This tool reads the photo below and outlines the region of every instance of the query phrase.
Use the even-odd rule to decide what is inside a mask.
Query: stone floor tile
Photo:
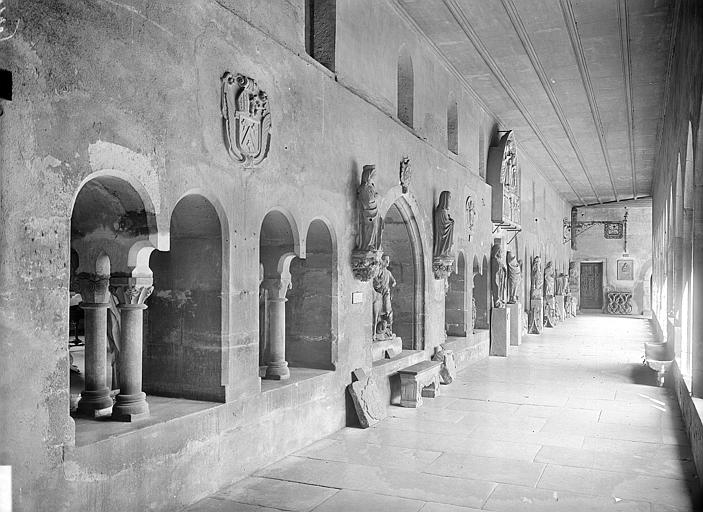
[[[307,511],[334,495],[338,491],[329,488],[295,482],[264,478],[250,477],[239,482],[217,493],[215,497],[224,500],[253,505],[291,511]]]
[[[561,418],[570,421],[575,421],[585,423],[594,423],[599,421],[600,415],[600,409],[595,410],[566,407],[556,407],[533,405],[520,405],[516,412],[516,416],[524,416],[544,418]]]
[[[329,487],[349,489],[419,500],[425,500],[476,508],[481,506],[496,484],[488,482],[427,474],[390,468],[391,469],[295,457],[288,457],[259,472],[259,476],[273,478]]]
[[[470,508],[451,505],[433,502],[427,502],[424,506],[419,512],[481,512],[481,510],[477,508]]]
[[[543,445],[562,446],[578,448],[582,446],[584,440],[584,436],[561,432],[527,432],[523,430],[502,428],[484,427],[477,427],[470,435],[475,438],[493,441],[515,441],[522,440],[527,443]]]
[[[206,498],[188,508],[188,512],[280,512],[280,509],[259,506],[235,502],[227,500],[212,498]]]
[[[468,413],[449,408],[425,408],[424,403],[432,401],[430,400],[424,400],[423,407],[418,409],[399,407],[393,407],[388,410],[388,417],[405,418],[420,418],[438,422],[456,423],[466,417]]]
[[[518,410],[520,406],[516,404],[490,401],[467,399],[458,399],[453,400],[447,407],[448,409],[452,409],[460,411],[465,411],[478,412],[508,416],[513,414]]]
[[[390,511],[397,512],[418,512],[424,505],[424,501],[413,500],[392,496],[388,496],[357,491],[341,490],[332,497],[312,510],[316,512],[386,512]]]
[[[483,457],[457,453],[445,453],[431,464],[424,469],[426,473],[502,483],[510,483],[519,485],[534,486],[537,482],[545,466],[544,464],[498,458]]]
[[[539,488],[560,491],[566,491],[597,496],[612,496],[613,488],[620,482],[628,478],[634,478],[634,475],[628,475],[621,473],[585,468],[563,466],[548,464],[537,486]]]

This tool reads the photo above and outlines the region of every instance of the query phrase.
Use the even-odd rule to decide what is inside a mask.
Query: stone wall
[[[371,368],[371,284],[354,280],[349,262],[356,231],[355,191],[364,164],[376,163],[381,214],[401,200],[417,232],[421,310],[414,313],[421,330],[415,342],[426,358],[445,338],[444,283],[432,277],[432,211],[442,190],[452,190],[456,251],[463,250],[467,267],[489,255],[494,236],[490,216],[491,189],[479,174],[492,138],[478,137],[499,128],[439,60],[422,36],[400,16],[391,2],[372,0],[338,0],[337,5],[335,74],[305,54],[304,2],[242,1],[92,3],[42,0],[31,2],[7,0],[7,18],[22,19],[20,30],[0,50],[0,68],[13,72],[13,101],[5,103],[0,123],[1,213],[0,239],[0,337],[0,373],[0,401],[8,412],[0,421],[0,464],[13,465],[15,510],[125,510],[149,506],[156,510],[188,503],[341,427],[345,421],[343,391],[355,367]],[[222,304],[218,357],[223,404],[180,420],[161,421],[118,437],[91,442],[79,433],[69,411],[68,298],[72,209],[80,187],[98,176],[129,185],[142,199],[149,223],[148,243],[158,251],[179,250],[169,236],[173,210],[184,195],[201,194],[214,207],[221,223],[221,288],[218,301],[211,286],[199,288],[194,254],[185,259],[194,268],[181,285],[206,292],[213,307]],[[292,250],[300,260],[306,257],[308,227],[319,218],[329,227],[337,268],[332,293],[331,372],[313,387],[308,381],[266,392],[259,377],[259,273],[262,221],[274,209],[290,223]],[[268,157],[253,170],[232,161],[224,145],[220,100],[221,78],[226,71],[252,76],[269,97],[272,120],[272,140]],[[569,261],[561,237],[561,222],[569,208],[526,159],[522,167],[523,191],[534,186],[540,195],[523,201],[524,230],[513,242],[516,252]],[[413,130],[398,121],[395,106],[398,55],[401,46],[411,55],[415,74]],[[450,92],[458,103],[458,156],[447,149],[446,114]],[[401,157],[410,156],[414,173],[409,192],[403,195],[397,179]],[[462,205],[470,194],[476,205],[476,224],[470,241]],[[157,326],[159,289],[154,291],[147,325]],[[133,265],[123,250],[112,271],[129,272]],[[182,336],[199,335],[201,324],[179,330]],[[364,302],[351,304],[352,292],[363,292]],[[173,354],[170,365],[175,367],[188,356]]]
[[[599,222],[584,226],[584,231],[575,236],[574,260],[579,263],[584,261],[603,262],[603,293],[610,291],[632,291],[633,314],[647,314],[651,311],[650,282],[652,269],[651,230],[651,199],[642,199],[635,201],[628,201],[617,204],[601,205],[577,208],[575,220],[579,222]],[[604,236],[604,221],[622,222],[626,211],[628,215],[626,229],[622,238],[608,239]],[[618,261],[632,263],[633,279],[618,279]],[[604,296],[604,308],[608,305]],[[625,240],[627,240],[627,250],[625,250]],[[572,225],[572,238],[575,230]]]

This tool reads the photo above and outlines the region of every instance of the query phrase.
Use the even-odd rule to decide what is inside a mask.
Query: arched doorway
[[[448,288],[445,297],[445,329],[447,336],[464,337],[467,335],[467,325],[470,313],[466,298],[466,264],[463,252],[460,251],[457,258],[456,267],[456,271],[449,276],[448,281]]]
[[[385,255],[389,255],[390,261],[389,268],[396,281],[396,286],[391,290],[393,314],[393,332],[401,338],[403,350],[420,350],[424,348],[424,286],[425,274],[423,250],[418,227],[412,210],[407,201],[401,197],[390,206],[384,217],[384,222],[382,248]]]
[[[170,252],[152,252],[150,263],[154,276],[155,292],[151,298],[147,316],[144,350],[144,386],[146,391],[153,394],[201,400],[224,401],[225,395],[222,383],[222,279],[223,257],[222,226],[216,208],[200,194],[192,194],[184,197],[177,203],[171,215],[170,228]]]
[[[331,232],[322,220],[316,219],[309,226],[306,237],[306,259],[295,258],[290,264],[291,288],[288,292],[286,306],[286,357],[290,367],[303,367],[333,370],[332,346],[336,338],[334,316],[334,305],[337,301],[336,284],[336,259]]]

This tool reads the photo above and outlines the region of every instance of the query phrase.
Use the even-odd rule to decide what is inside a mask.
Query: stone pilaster
[[[78,403],[78,412],[89,417],[99,417],[109,415],[113,404],[106,378],[107,360],[107,311],[109,304],[109,275],[81,273],[78,277],[82,300],[81,307],[85,313],[85,388]]]
[[[143,303],[153,291],[152,278],[123,278],[113,280],[113,289],[118,299],[121,318],[121,342],[118,362],[120,370],[120,392],[117,396],[112,413],[112,418],[121,421],[133,421],[149,416],[149,407],[146,399],[146,395],[142,390],[142,358],[143,336],[143,311],[148,307]]]

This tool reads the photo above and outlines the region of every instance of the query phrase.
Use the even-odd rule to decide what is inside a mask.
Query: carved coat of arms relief
[[[250,168],[262,162],[269,152],[271,135],[271,118],[267,94],[261,90],[255,80],[240,74],[234,75],[227,71],[222,78],[221,112],[224,119],[227,149],[232,158]]]

